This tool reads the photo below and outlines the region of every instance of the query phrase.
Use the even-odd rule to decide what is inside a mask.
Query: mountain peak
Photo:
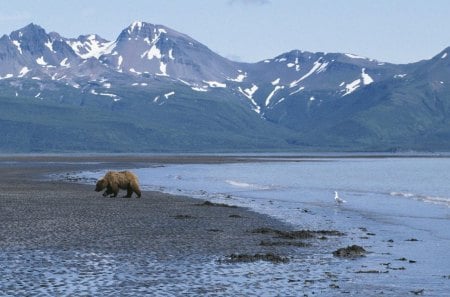
[[[110,42],[97,34],[87,34],[85,35],[79,35],[77,39],[75,39],[82,42],[86,42],[88,41],[93,42],[97,41],[103,43]]]
[[[47,35],[46,31],[41,27],[40,26],[33,23],[31,23],[18,30],[12,32],[10,36],[14,39],[18,39],[22,37],[23,36],[35,36],[42,37]]]
[[[31,31],[36,30],[43,30],[45,31],[42,27],[38,25],[33,23],[30,23],[21,29],[20,30],[26,31],[33,30]]]
[[[147,26],[152,26],[154,25],[145,22],[139,21],[135,21],[127,28],[129,28],[131,33],[132,32],[135,30],[140,31],[142,27]]]
[[[167,33],[168,28],[165,27],[165,26],[153,24],[145,22],[139,21],[134,21],[133,23],[129,25],[126,29],[123,30],[121,35],[126,35],[126,37],[147,37],[158,32],[159,33]]]

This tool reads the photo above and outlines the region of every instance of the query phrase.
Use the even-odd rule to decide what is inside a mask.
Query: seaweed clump
[[[266,228],[261,228],[253,229],[252,233],[263,234],[273,234],[279,238],[288,239],[303,239],[314,238],[317,236],[326,236],[324,235],[333,236],[342,236],[346,234],[336,230],[303,230],[287,231],[283,231],[270,228]]]
[[[272,253],[260,254],[258,253],[253,255],[249,254],[234,254],[230,255],[227,259],[224,260],[224,262],[231,263],[247,263],[261,261],[265,261],[270,262],[275,264],[282,263],[287,263],[289,262],[289,258],[281,256]]]
[[[347,258],[351,258],[364,257],[367,252],[363,247],[356,245],[352,245],[344,248],[340,248],[337,250],[333,252],[333,255],[337,257]]]

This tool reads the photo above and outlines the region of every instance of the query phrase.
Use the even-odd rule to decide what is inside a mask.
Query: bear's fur
[[[127,191],[126,198],[131,198],[132,192],[136,193],[137,197],[140,198],[141,196],[141,192],[139,186],[138,179],[136,175],[129,171],[119,171],[121,172],[113,171],[108,171],[105,176],[97,181],[95,191],[99,192],[106,189],[102,196],[110,195],[110,197],[116,197],[120,189],[126,189]]]

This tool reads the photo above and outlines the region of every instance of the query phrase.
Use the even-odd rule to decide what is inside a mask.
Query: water
[[[229,164],[190,164],[136,169],[142,188],[186,195],[208,200],[247,207],[276,217],[302,229],[328,229],[344,231],[348,234],[340,244],[360,244],[371,252],[364,260],[352,261],[340,260],[321,254],[314,258],[314,252],[307,266],[302,266],[294,260],[295,266],[306,275],[315,273],[317,290],[328,297],[340,293],[354,296],[365,295],[377,296],[383,292],[398,295],[410,294],[414,290],[424,289],[427,296],[445,296],[450,288],[450,158],[399,158],[363,159],[327,159],[291,160],[287,162],[264,162]],[[266,275],[252,275],[250,288],[261,295],[277,284],[268,281],[275,276]],[[241,266],[233,273],[223,274],[217,279],[212,278],[210,282],[223,283],[244,281],[248,266]],[[329,289],[326,281],[320,288],[320,280],[327,271],[338,276],[339,290]],[[279,266],[272,270],[284,276],[293,270],[292,264]],[[86,172],[81,175],[91,179],[100,177],[105,172]],[[338,191],[341,198],[348,202],[337,206],[334,200],[334,191]],[[287,295],[296,291],[289,281],[282,288]],[[201,269],[213,269],[207,275],[213,270],[219,274],[221,268],[214,263]],[[357,273],[355,272],[374,270],[387,273],[375,274]]]

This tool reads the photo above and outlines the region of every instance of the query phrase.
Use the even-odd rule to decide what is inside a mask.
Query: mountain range
[[[329,53],[294,50],[256,63],[237,62],[224,58],[189,36],[164,26],[136,21],[122,31],[114,41],[109,41],[95,34],[66,38],[55,32],[48,32],[33,23],[0,38],[0,152],[211,152],[266,151],[444,151],[450,150],[450,55],[449,47],[431,59],[408,64],[391,64],[347,53]]]

